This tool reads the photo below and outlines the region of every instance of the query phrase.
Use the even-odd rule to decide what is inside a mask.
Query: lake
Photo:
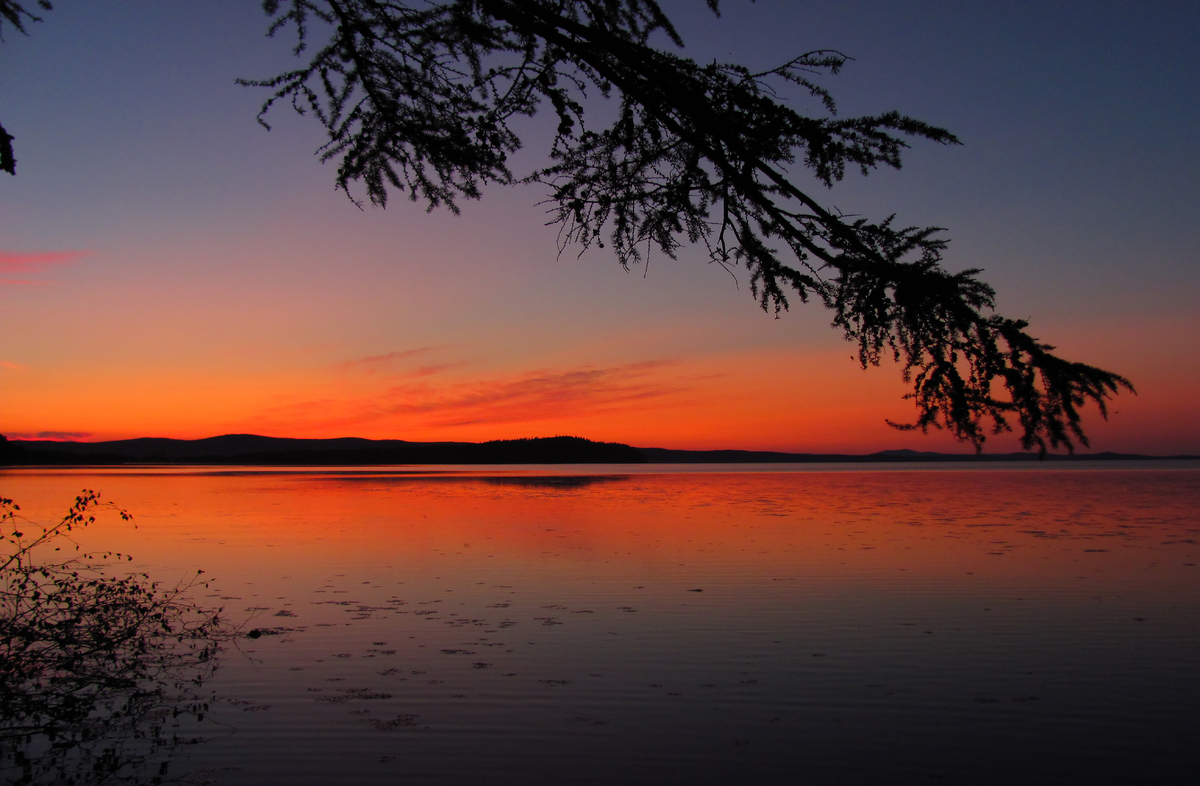
[[[210,583],[192,594],[260,635],[226,647],[216,675],[202,686],[212,701],[204,721],[187,727],[204,741],[174,750],[165,773],[210,784],[749,783],[1200,783],[1200,464],[1165,461],[1076,465],[872,465],[471,467],[10,469],[0,472],[0,495],[14,498],[34,522],[56,522],[81,488],[94,489],[134,514],[136,527],[108,515],[77,538],[85,548],[128,551],[132,568],[172,585],[202,568]]]

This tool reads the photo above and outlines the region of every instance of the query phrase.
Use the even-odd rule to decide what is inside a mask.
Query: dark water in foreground
[[[217,676],[204,687],[218,698],[201,729],[208,742],[183,749],[168,773],[214,784],[599,783],[1200,783],[1200,467],[1166,463],[1135,468],[838,468],[719,468],[519,468],[428,474],[394,470],[25,470],[0,473],[0,494],[15,498],[34,520],[54,520],[80,488],[95,488],[136,515],[138,528],[107,519],[84,535],[83,544],[131,552],[137,567],[171,583],[202,567],[213,582],[199,597],[270,633],[227,650]]]

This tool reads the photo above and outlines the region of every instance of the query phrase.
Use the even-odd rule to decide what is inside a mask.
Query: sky
[[[236,78],[266,78],[294,65],[290,36],[266,38],[267,18],[253,0],[60,0],[25,37],[8,28],[0,47],[0,122],[16,138],[17,176],[0,173],[0,431],[11,438],[112,439],[146,436],[197,438],[226,433],[469,441],[564,434],[645,446],[859,452],[898,448],[968,451],[943,432],[899,432],[886,425],[915,415],[896,365],[862,370],[820,306],[796,304],[778,319],[757,309],[744,272],[732,277],[695,248],[626,272],[607,250],[560,253],[537,186],[490,188],[457,216],[394,197],[387,209],[358,208],[334,188],[335,165],[318,162],[322,130],[314,120],[277,109],[269,132],[255,122],[264,91],[235,84]],[[698,0],[664,2],[685,39],[684,55],[770,67],[813,49],[836,49],[854,58],[839,75],[823,78],[844,116],[897,110],[954,131],[962,147],[914,143],[901,170],[851,176],[821,197],[845,212],[948,228],[947,268],[979,268],[998,292],[998,312],[1031,321],[1030,331],[1067,357],[1121,373],[1138,388],[1114,401],[1107,423],[1092,408],[1085,421],[1093,450],[1200,454],[1200,148],[1194,142],[1200,122],[1200,5],[1192,2],[818,2],[725,0],[719,20]],[[537,165],[546,128],[536,122],[518,164]],[[990,438],[987,452],[1019,450],[1015,436]]]

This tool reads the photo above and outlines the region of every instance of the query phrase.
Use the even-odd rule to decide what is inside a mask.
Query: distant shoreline
[[[1065,462],[1185,460],[1200,458],[1192,455],[1156,456],[1107,452],[1073,455],[1025,453],[986,454],[891,450],[865,454],[827,454],[737,450],[679,450],[653,447],[641,448],[619,443],[603,443],[576,437],[552,437],[482,442],[415,442],[353,438],[311,439],[274,438],[255,435],[227,435],[195,440],[148,438],[89,443],[64,441],[0,440],[0,466],[121,465],[125,464],[287,466],[299,465],[352,466],[380,465],[623,464],[926,463]]]

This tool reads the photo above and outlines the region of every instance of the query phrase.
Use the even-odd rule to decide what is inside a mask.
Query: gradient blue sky
[[[0,121],[17,138],[18,176],[0,175],[0,433],[75,433],[91,439],[149,435],[196,437],[238,430],[279,435],[470,439],[569,433],[646,445],[860,451],[892,447],[954,449],[947,437],[892,432],[882,421],[910,417],[896,367],[860,371],[822,309],[797,306],[778,321],[758,311],[746,289],[694,251],[627,273],[604,251],[559,256],[535,188],[493,189],[457,217],[396,199],[387,210],[359,210],[333,188],[334,169],[315,160],[322,130],[312,121],[277,110],[269,134],[254,122],[263,94],[233,80],[269,76],[291,65],[290,38],[265,39],[267,21],[256,1],[60,0],[26,38],[10,30],[0,48]],[[1095,449],[1200,453],[1199,187],[1196,129],[1200,127],[1200,3],[726,2],[718,21],[697,1],[667,3],[693,57],[771,66],[809,49],[835,48],[855,58],[840,75],[826,79],[844,116],[895,109],[953,130],[963,147],[914,144],[902,171],[850,177],[827,195],[843,211],[949,227],[951,268],[983,267],[1006,315],[1031,319],[1034,334],[1058,345],[1064,355],[1126,374],[1140,393],[1119,398],[1111,422],[1089,419]],[[1002,437],[989,450],[1014,449]],[[535,120],[531,141],[546,134]],[[539,148],[520,155],[536,164]]]

